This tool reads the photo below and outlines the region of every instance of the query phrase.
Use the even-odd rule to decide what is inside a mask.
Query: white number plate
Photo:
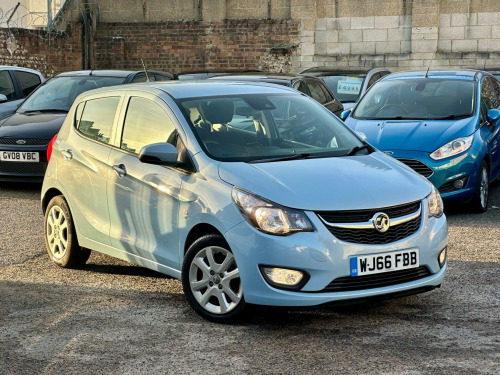
[[[342,94],[357,94],[359,93],[361,89],[361,85],[362,81],[350,80],[342,80],[337,82],[337,93]]]
[[[0,151],[0,161],[24,162],[39,162],[39,153],[37,152],[29,152],[7,151]]]
[[[350,272],[351,276],[359,276],[378,273],[380,273],[419,267],[419,253],[417,249],[411,249],[409,250],[376,254],[366,256],[352,257],[350,259]]]

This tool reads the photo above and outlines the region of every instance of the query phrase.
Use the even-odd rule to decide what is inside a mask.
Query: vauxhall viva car
[[[286,306],[310,306],[382,296],[398,296],[426,291],[442,285],[446,268],[447,225],[439,193],[426,179],[363,141],[328,110],[311,98],[292,89],[264,83],[207,82],[116,86],[81,94],[73,104],[53,146],[42,189],[46,249],[52,261],[63,268],[83,266],[93,250],[135,263],[180,279],[187,299],[196,312],[208,319],[221,322],[235,318],[250,304]],[[254,128],[240,129],[241,118],[251,119]]]

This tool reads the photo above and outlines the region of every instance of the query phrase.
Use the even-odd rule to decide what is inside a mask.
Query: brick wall
[[[49,77],[57,73],[65,71],[82,69],[81,25],[73,24],[68,28],[67,33],[58,35],[50,34],[50,35],[43,31],[37,31],[22,29],[0,29],[0,65],[11,65],[25,67],[40,70],[45,77]]]
[[[298,23],[290,20],[227,20],[222,22],[202,23],[191,21],[175,21],[156,23],[142,23],[139,28],[136,23],[101,23],[97,25],[97,38],[95,44],[95,68],[141,69],[141,57],[149,69],[177,72],[192,70],[219,69],[250,69],[271,67],[276,71],[282,70],[289,71],[291,55],[297,53],[293,46],[298,36]]]

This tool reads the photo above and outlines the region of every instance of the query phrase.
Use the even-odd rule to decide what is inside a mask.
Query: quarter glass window
[[[108,97],[106,98],[101,98],[87,101],[80,121],[78,125],[79,131],[91,138],[104,143],[108,144],[110,140],[114,118],[120,99],[119,97]]]
[[[482,80],[481,85],[481,103],[482,101],[486,105],[487,109],[498,108],[498,97],[496,94],[496,92],[493,87],[488,78],[486,78]]]
[[[151,100],[139,97],[132,97],[129,102],[124,127],[122,138],[120,146],[122,149],[135,154],[139,153],[142,147],[153,143],[168,142],[174,144],[175,127],[173,122],[163,109],[157,104]]]

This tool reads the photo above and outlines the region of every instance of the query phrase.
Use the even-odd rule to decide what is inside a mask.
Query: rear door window
[[[34,89],[40,85],[41,81],[40,77],[36,74],[31,73],[22,71],[19,71],[15,70],[14,73],[21,87],[22,91],[24,97],[29,95]]]
[[[177,133],[173,122],[164,110],[156,103],[152,100],[140,97],[131,97],[129,102],[125,119],[120,148],[126,151],[134,154],[138,154],[142,147],[153,143],[168,142],[175,145],[175,136]]]
[[[6,96],[8,101],[14,100],[17,99],[13,82],[8,71],[4,70],[5,71],[0,71],[0,94],[4,95]]]
[[[76,123],[79,131],[88,137],[97,141],[107,144],[109,144],[111,139],[112,129],[117,108],[120,101],[120,97],[106,97],[97,99],[89,100],[85,103],[80,121]],[[77,112],[78,114],[79,109],[78,107]]]

